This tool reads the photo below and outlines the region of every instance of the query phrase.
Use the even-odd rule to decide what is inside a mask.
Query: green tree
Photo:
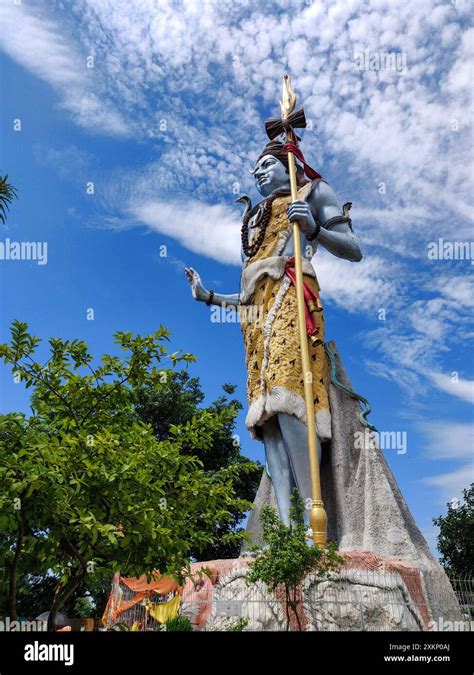
[[[9,208],[9,206],[13,199],[18,197],[16,189],[8,182],[8,177],[7,173],[4,177],[0,175],[0,221],[5,224],[6,220],[6,213]]]
[[[152,426],[158,440],[164,440],[168,437],[172,426],[188,423],[200,412],[204,397],[198,378],[191,378],[186,371],[179,371],[172,374],[164,386],[160,389],[144,386],[138,392],[137,412],[140,419]],[[210,444],[206,447],[200,448],[198,455],[204,471],[211,472],[219,471],[222,467],[238,467],[249,461],[241,454],[240,441],[235,432],[236,417],[242,406],[238,400],[229,398],[235,391],[235,385],[223,384],[225,394],[204,409],[210,414],[220,416],[224,411],[228,413],[224,422],[212,430]],[[226,535],[233,532],[241,532],[239,526],[245,515],[237,500],[231,510],[231,518],[226,523],[219,523],[216,527],[216,536],[213,543],[200,553],[201,559],[207,560],[238,557],[240,550],[240,541],[229,539]],[[234,481],[235,494],[238,499],[253,502],[260,481],[262,468],[261,463],[255,462],[253,471],[239,472]],[[188,455],[197,454],[192,447],[183,447],[183,452]],[[198,551],[191,554],[197,557]]]
[[[11,366],[14,376],[32,390],[30,418],[17,414],[4,415],[0,420],[0,531],[6,534],[10,548],[2,554],[9,559],[9,610],[12,617],[16,615],[16,587],[19,568],[28,569],[27,556],[58,577],[60,582],[50,609],[49,630],[54,626],[55,615],[89,575],[109,579],[116,570],[132,577],[158,569],[181,580],[189,569],[191,551],[199,552],[214,544],[219,525],[229,522],[236,507],[243,512],[252,505],[236,498],[234,483],[243,473],[254,470],[253,463],[241,463],[206,472],[196,455],[211,444],[213,432],[227,424],[233,413],[225,408],[215,413],[202,409],[184,424],[170,425],[168,438],[157,439],[151,426],[137,417],[137,391],[142,388],[162,389],[177,364],[194,360],[191,354],[168,353],[165,344],[170,338],[163,326],[151,336],[135,336],[121,331],[114,336],[121,355],[104,355],[99,365],[93,366],[93,358],[83,340],[49,339],[50,357],[44,366],[33,357],[40,341],[28,333],[26,324],[13,322],[10,343],[0,345],[0,357]],[[225,537],[230,541],[243,539],[241,533],[228,532]]]
[[[337,570],[345,559],[338,555],[336,543],[331,542],[324,548],[314,545],[308,545],[306,534],[307,527],[303,520],[303,504],[295,495],[294,504],[290,511],[290,522],[288,526],[281,521],[275,510],[269,506],[262,507],[260,518],[262,529],[262,546],[252,547],[250,551],[255,558],[250,563],[247,578],[247,584],[263,581],[272,592],[280,588],[284,590],[287,622],[286,630],[290,628],[290,611],[294,614],[299,630],[301,630],[301,624],[298,612],[298,588],[308,573],[315,573],[322,577],[327,577],[331,571]]]
[[[15,534],[2,531],[0,535],[0,617],[9,616],[12,620],[16,620],[18,616],[35,617],[50,608],[58,585],[58,579],[49,572],[44,563],[38,542],[28,532],[24,533],[21,549],[17,550]],[[15,553],[18,550],[19,554],[15,560]]]
[[[71,614],[73,617],[83,619],[91,617],[94,609],[92,600],[86,596],[79,596],[74,602],[72,609],[73,610]]]
[[[139,419],[152,425],[156,437],[160,440],[168,439],[171,426],[186,423],[199,413],[204,397],[198,378],[192,378],[184,370],[171,373],[164,379],[162,388],[156,390],[149,386],[138,388],[136,410]],[[212,438],[209,448],[200,448],[198,452],[190,448],[183,448],[183,452],[189,455],[196,454],[202,462],[204,471],[215,471],[225,466],[247,462],[246,458],[241,455],[238,440],[235,434],[235,416],[241,408],[240,402],[227,398],[236,390],[233,386],[226,383],[223,387],[225,394],[205,409],[211,413],[217,413],[226,408],[234,413],[227,422],[212,431]],[[37,565],[38,573],[32,574],[32,555],[27,558],[29,569],[19,569],[17,589],[17,611],[20,616],[37,616],[48,608],[52,603],[59,580],[47,572],[42,576]],[[200,559],[232,558],[239,556],[240,542],[223,538],[229,532],[241,532],[239,525],[245,514],[236,501],[230,510],[231,518],[228,522],[217,524],[215,543],[202,550],[199,555]],[[110,591],[110,579],[96,579],[90,574],[66,601],[62,609],[69,616],[76,616],[75,609],[76,602],[82,598],[92,598],[93,604],[90,616],[100,619]],[[261,475],[262,466],[256,461],[255,470],[242,473],[234,478],[235,495],[239,499],[253,501]],[[0,565],[0,616],[7,614],[8,583],[4,583],[2,588],[2,574]],[[4,540],[3,547],[11,557],[12,545],[5,546]],[[190,551],[191,557],[198,557],[197,551]],[[2,537],[0,533],[0,557],[2,549]]]
[[[85,601],[91,605],[90,612],[85,618],[94,618],[101,619],[111,590],[111,581],[109,577],[103,578],[97,578],[91,573],[71,596],[64,606],[64,613],[68,616],[73,617],[77,617],[76,611],[77,605]]]
[[[441,555],[440,561],[446,572],[452,577],[470,579],[474,578],[474,483],[468,489],[463,490],[463,500],[460,504],[452,502],[447,504],[448,511],[446,515],[433,519],[434,524],[439,527],[437,547]]]
[[[52,605],[56,593],[60,587],[60,580],[41,567],[39,574],[32,574],[25,568],[29,568],[31,564],[31,558],[23,555],[18,571],[18,578],[16,592],[16,611],[18,616],[31,618],[35,617],[48,610]],[[90,573],[65,602],[61,609],[68,617],[81,618],[101,618],[111,589],[111,578],[97,578]],[[8,608],[8,592],[9,580],[6,568],[0,561],[0,617],[10,616],[13,620]],[[5,542],[0,537],[0,549],[6,549]],[[87,608],[87,615],[81,611]],[[79,615],[78,608],[82,608]]]

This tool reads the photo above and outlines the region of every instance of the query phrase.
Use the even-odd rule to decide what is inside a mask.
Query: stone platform
[[[346,562],[338,572],[323,580],[310,573],[299,589],[299,617],[302,630],[313,631],[358,631],[362,630],[421,631],[430,630],[430,616],[422,574],[417,568],[399,559],[381,556],[369,551],[340,551]],[[242,557],[234,560],[217,560],[192,564],[195,579],[187,582],[183,589],[181,613],[188,617],[197,630],[222,630],[241,619],[247,619],[246,630],[269,631],[285,631],[287,623],[283,592],[272,593],[263,583],[246,585],[246,572],[250,558]],[[291,615],[290,630],[297,630],[297,619]]]

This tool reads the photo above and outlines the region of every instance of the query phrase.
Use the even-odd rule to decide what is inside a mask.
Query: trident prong
[[[295,109],[297,98],[295,93],[292,87],[291,80],[290,76],[286,73],[283,78],[282,91],[282,100],[280,100],[280,106],[282,119],[286,119],[291,113]]]

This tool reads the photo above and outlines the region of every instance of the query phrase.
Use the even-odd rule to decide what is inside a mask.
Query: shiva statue
[[[305,162],[302,152],[298,154],[297,172],[298,200],[291,202],[288,153],[283,143],[273,139],[266,146],[251,171],[262,200],[254,207],[249,197],[243,196],[236,200],[245,204],[242,228],[242,271],[239,294],[224,295],[205,288],[197,271],[190,267],[185,270],[194,298],[209,305],[240,308],[240,320],[246,353],[248,411],[246,425],[253,437],[264,442],[267,467],[274,489],[280,517],[285,524],[289,524],[293,493],[296,488],[304,504],[311,503],[311,491],[305,406],[300,344],[298,336],[293,229],[293,222],[298,221],[300,230],[307,327],[319,461],[321,461],[321,443],[331,439],[331,414],[329,402],[329,365],[324,343],[324,321],[316,272],[311,262],[319,244],[335,256],[354,262],[362,260],[362,253],[349,216],[350,202],[340,208],[336,195],[325,179]],[[247,307],[258,308],[258,312],[242,312]],[[304,519],[308,524],[308,509]]]

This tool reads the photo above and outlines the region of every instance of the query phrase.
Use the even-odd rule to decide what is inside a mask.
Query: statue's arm
[[[363,256],[358,239],[354,233],[349,222],[344,221],[344,215],[340,207],[334,190],[324,181],[320,181],[313,190],[309,198],[310,207],[321,227],[316,240],[334,255],[355,262],[359,262]]]
[[[299,200],[291,204],[288,211],[290,220],[298,220],[305,235],[310,239],[315,232],[319,222],[320,228],[316,240],[334,255],[355,262],[359,262],[363,256],[358,240],[349,223],[342,212],[335,194],[331,187],[323,180],[316,184],[307,201]]]
[[[224,294],[214,293],[210,304],[221,306],[231,306],[238,307],[240,304],[240,294]]]
[[[232,294],[226,295],[213,292],[211,298],[211,291],[207,290],[202,283],[200,276],[197,271],[190,267],[185,269],[185,274],[191,286],[192,294],[195,300],[218,306],[239,306],[240,302],[240,294]]]

